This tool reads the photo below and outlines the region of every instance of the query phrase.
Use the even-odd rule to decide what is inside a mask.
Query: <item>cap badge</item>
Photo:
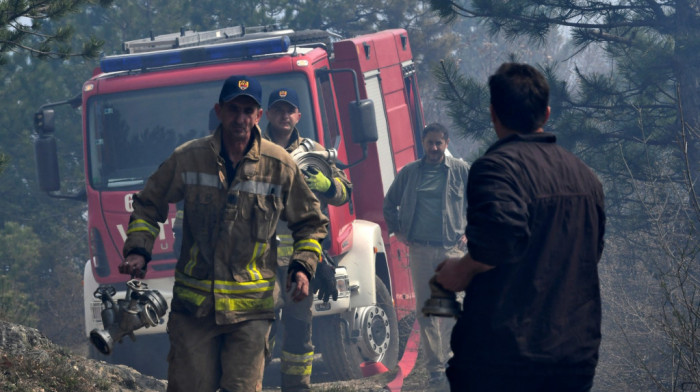
[[[245,80],[240,80],[239,79],[238,84],[239,89],[244,90],[246,90],[249,86],[249,81]]]
[[[281,98],[285,98],[287,95],[288,94],[286,90],[281,90],[279,93],[279,97]]]

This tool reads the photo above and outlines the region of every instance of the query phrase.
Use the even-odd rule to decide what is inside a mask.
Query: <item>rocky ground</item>
[[[156,392],[166,391],[167,381],[144,375],[129,367],[88,359],[83,356],[74,354],[64,348],[53,343],[37,330],[18,325],[0,321],[0,391],[13,392],[48,392],[52,391],[91,392],[96,391],[119,392],[125,391]],[[336,382],[327,381],[328,376],[320,357],[314,364],[313,391],[340,392],[372,392],[385,391],[384,387],[396,374],[396,370],[359,380]],[[436,389],[427,387],[427,374],[421,369],[417,369],[406,378],[402,391],[448,391],[446,386]],[[273,361],[266,370],[264,392],[279,391],[279,361]]]
[[[0,390],[9,392],[30,391],[34,392],[53,391],[61,392],[66,391],[84,392],[101,391],[115,392],[128,391],[165,391],[167,383],[164,381],[143,375],[128,367],[119,365],[108,365],[104,362],[91,360],[70,353],[65,349],[53,343],[35,329],[0,321]]]

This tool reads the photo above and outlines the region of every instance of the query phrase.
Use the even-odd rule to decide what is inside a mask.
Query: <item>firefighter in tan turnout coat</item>
[[[262,88],[256,79],[245,76],[232,76],[225,81],[214,109],[221,124],[212,135],[183,144],[150,177],[144,189],[134,196],[134,211],[131,216],[124,251],[125,261],[118,267],[121,273],[143,277],[159,226],[168,216],[168,204],[184,200],[182,250],[176,266],[172,305],[168,325],[171,346],[169,355],[168,391],[254,391],[262,389],[262,376],[267,340],[274,309],[273,291],[277,259],[275,232],[278,219],[286,221],[292,234],[293,248],[285,285],[293,301],[303,301],[309,294],[309,284],[321,255],[320,241],[326,236],[328,219],[321,213],[320,206],[291,157],[284,149],[262,138],[258,123],[262,115],[261,102]]]
[[[276,309],[281,309],[281,320],[283,335],[281,358],[281,386],[283,392],[293,392],[310,391],[310,382],[314,350],[312,343],[312,316],[313,294],[301,301],[295,302],[286,297],[285,291],[278,288],[276,298]],[[272,92],[269,97],[267,115],[269,122],[264,137],[283,147],[290,154],[300,147],[301,143],[306,140],[310,141],[314,150],[326,150],[323,146],[312,140],[302,138],[296,126],[300,122],[301,115],[298,96],[295,90],[288,88],[282,88]],[[345,173],[334,164],[330,164],[332,172],[331,179],[322,173],[311,168],[302,171],[309,186],[325,208],[326,204],[339,206],[349,202],[352,186]],[[335,277],[335,268],[327,263],[319,263],[313,286],[319,290],[319,298],[328,301],[332,296],[335,301],[338,294]],[[293,240],[290,230],[278,223],[277,233],[280,241],[278,249],[278,278],[284,275],[293,252]]]

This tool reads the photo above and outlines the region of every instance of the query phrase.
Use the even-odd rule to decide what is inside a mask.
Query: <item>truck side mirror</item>
[[[60,190],[60,179],[58,169],[58,162],[56,141],[53,134],[54,130],[54,109],[43,109],[36,113],[34,119],[35,125],[35,129],[38,135],[34,142],[37,177],[40,189],[46,192],[51,192]]]
[[[353,142],[359,144],[364,144],[376,142],[378,139],[378,134],[373,101],[370,99],[361,99],[361,100],[349,102],[349,114],[350,114],[352,138]]]
[[[55,124],[54,120],[55,116],[55,113],[53,109],[42,109],[35,113],[34,120],[35,130],[39,135],[52,134],[55,129]]]

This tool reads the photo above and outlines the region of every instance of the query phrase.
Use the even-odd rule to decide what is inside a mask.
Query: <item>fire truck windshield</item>
[[[97,190],[133,190],[140,189],[159,164],[167,158],[177,146],[187,141],[207,135],[219,125],[213,108],[217,100],[223,80],[150,89],[136,90],[92,96],[87,103],[88,155],[90,185]],[[286,87],[295,89],[299,96],[302,114],[301,120],[297,126],[303,136],[317,140],[309,84],[304,73],[289,73],[257,76],[263,87],[263,108],[267,107],[268,96],[274,89]],[[264,133],[267,125],[267,118],[264,114],[260,126]]]

